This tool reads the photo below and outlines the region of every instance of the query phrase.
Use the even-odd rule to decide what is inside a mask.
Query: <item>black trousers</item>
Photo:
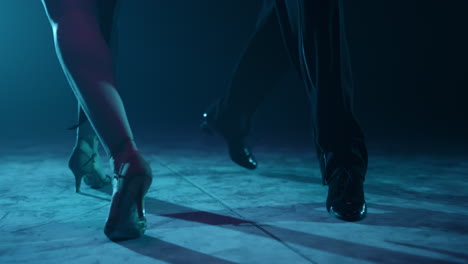
[[[277,0],[271,3],[271,8],[266,7],[257,24],[257,28],[237,67],[227,93],[215,106],[217,119],[229,123],[231,133],[237,136],[246,136],[250,127],[251,119],[258,107],[279,81],[292,64],[301,77],[309,95],[312,108],[313,131],[325,183],[331,167],[344,166],[356,166],[365,171],[367,167],[367,152],[364,142],[364,135],[353,113],[352,106],[352,81],[348,49],[344,31],[341,0]]]

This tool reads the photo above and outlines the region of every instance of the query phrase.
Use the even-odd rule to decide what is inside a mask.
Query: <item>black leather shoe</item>
[[[359,170],[348,168],[337,168],[332,171],[330,177],[326,180],[329,187],[326,205],[328,212],[333,216],[345,221],[358,221],[364,219],[367,213],[367,208],[364,196],[364,187],[363,189],[364,176]]]
[[[226,140],[228,147],[229,154],[232,161],[239,165],[243,167],[252,170],[257,168],[257,162],[250,149],[246,144],[242,136],[234,136],[229,133],[229,129],[223,126],[216,121],[212,115],[208,113],[203,113],[203,121],[201,124],[201,129],[208,134],[212,134],[216,133],[222,136]]]

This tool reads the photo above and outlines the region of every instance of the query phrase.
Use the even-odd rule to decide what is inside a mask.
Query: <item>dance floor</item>
[[[180,141],[168,140],[157,144],[148,139],[142,150],[151,163],[155,179],[146,199],[148,228],[145,236],[137,240],[115,243],[108,240],[102,232],[110,204],[111,188],[95,190],[83,185],[81,193],[74,193],[74,180],[66,165],[72,142],[50,145],[28,145],[5,147],[0,153],[0,263],[164,263],[181,264],[192,263],[213,264],[236,263],[268,264],[311,263],[468,263],[468,157],[458,153],[409,153],[403,150],[384,151],[377,146],[370,146],[370,162],[365,186],[368,205],[368,217],[360,222],[348,223],[333,218],[326,213],[325,204],[327,187],[322,185],[314,152],[307,147],[266,144],[255,144],[254,149],[260,166],[255,172],[243,169],[230,162],[221,140]]]

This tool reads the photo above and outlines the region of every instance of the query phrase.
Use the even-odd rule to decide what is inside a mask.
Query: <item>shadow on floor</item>
[[[397,263],[410,263],[441,264],[458,263],[451,261],[446,261],[436,258],[412,254],[395,250],[361,244],[357,241],[351,242],[279,227],[271,225],[261,225],[251,221],[234,217],[203,211],[166,202],[151,198],[147,198],[146,204],[147,212],[153,214],[157,212],[171,211],[183,213],[156,213],[158,215],[175,219],[222,227],[239,232],[247,232],[265,237],[272,238],[269,234],[273,234],[283,242],[299,245],[359,260],[363,260],[386,264]],[[232,263],[221,259],[175,245],[147,236],[139,240],[125,242],[122,245],[138,253],[175,264],[186,263],[189,258],[199,259],[200,263]],[[259,225],[269,233],[248,231],[248,229],[238,227],[245,225]],[[467,261],[468,257],[463,254],[459,254],[448,252],[448,255],[461,258]],[[439,253],[444,254],[441,250]]]
[[[279,240],[284,243],[298,245],[358,260],[372,261],[378,263],[388,264],[395,263],[457,263],[434,258],[359,243],[359,235],[365,236],[365,234],[357,234],[355,242],[346,241],[333,238],[284,228],[272,225],[263,225],[257,222],[207,211],[203,211],[147,197],[146,202],[146,212],[150,214],[207,225],[213,225],[236,231]],[[411,228],[417,228],[426,227],[449,232],[466,234],[468,231],[464,223],[465,216],[458,214],[441,212],[424,209],[413,209],[387,205],[371,204],[370,207],[386,211],[385,213],[371,214],[366,220],[356,223],[362,225],[385,226],[393,226]],[[166,242],[149,236],[137,240],[124,242],[119,244],[140,254],[175,264],[188,263],[187,259],[193,259],[195,263],[234,263],[222,259]],[[313,213],[305,214],[291,213],[274,215],[268,222],[284,220],[295,221],[302,220],[310,222],[322,222],[324,216],[318,216],[324,213],[314,209],[324,206],[322,202],[304,205],[297,205],[309,207]],[[421,249],[462,259],[468,261],[468,255],[464,254],[429,248],[419,248]],[[239,209],[240,213],[244,210],[255,210],[257,215],[267,215],[269,210],[281,210],[281,208],[270,207],[252,208]],[[396,242],[392,244],[414,248],[418,248],[418,246]],[[247,225],[256,227],[263,232],[253,232],[251,228],[240,228]],[[110,195],[112,191],[108,188],[100,191]],[[331,219],[328,223],[335,223]],[[336,224],[343,223],[334,221]],[[250,215],[255,215],[251,211]]]
[[[154,259],[163,261],[174,264],[187,264],[191,263],[216,264],[236,264],[236,263],[196,251],[149,236],[146,235],[136,240],[127,241],[118,243],[118,244],[131,250],[137,253]]]

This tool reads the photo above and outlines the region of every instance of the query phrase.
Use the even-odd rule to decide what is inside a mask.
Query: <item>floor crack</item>
[[[85,215],[92,213],[101,209],[108,206],[107,204],[102,206],[101,206],[90,211],[88,211],[84,213],[72,216],[65,218],[47,222],[31,226],[22,228],[12,231],[12,233],[15,233],[31,229],[44,226],[55,223],[61,222]]]
[[[275,240],[302,258],[310,263],[316,264],[317,262],[311,259],[300,251],[289,244],[266,229],[259,224],[253,221],[248,220],[242,215],[215,195],[211,193],[201,186],[190,179],[189,178],[170,166],[159,158],[153,157],[158,163],[190,184],[219,203],[228,210],[234,214],[240,219],[245,221],[249,221],[253,226],[262,232],[269,237]]]

